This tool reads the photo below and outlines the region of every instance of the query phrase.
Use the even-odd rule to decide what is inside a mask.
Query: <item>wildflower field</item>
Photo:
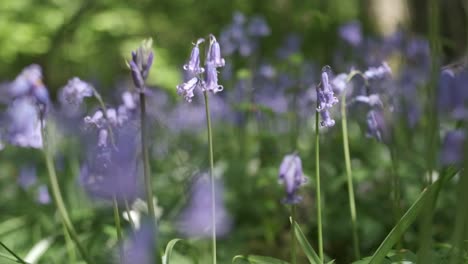
[[[467,131],[468,109],[468,2],[464,0],[405,0],[209,1],[127,1],[1,0],[0,9],[0,264],[17,263],[66,264],[225,264],[315,264],[468,263],[468,151]]]

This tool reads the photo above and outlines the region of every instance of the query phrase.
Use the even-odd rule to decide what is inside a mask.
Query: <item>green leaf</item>
[[[6,250],[13,256],[16,258],[17,262],[24,264],[29,264],[26,262],[16,254],[3,243],[1,242],[0,241],[0,245]]]
[[[373,255],[368,264],[378,264],[383,263],[383,261],[392,248],[398,241],[405,232],[409,226],[413,223],[421,212],[426,202],[427,201],[431,201],[430,197],[434,194],[440,189],[440,185],[444,183],[446,177],[448,181],[456,174],[456,170],[448,169],[438,180],[428,187],[422,191],[418,198],[398,222],[395,226],[390,232]]]
[[[177,238],[170,241],[169,241],[166,247],[165,252],[163,258],[165,258],[166,262],[164,263],[168,264],[172,263],[170,261],[173,253],[174,247],[177,245],[175,244],[180,244],[184,245],[188,247],[190,251],[190,255],[192,256],[194,263],[198,263],[196,256],[196,250],[190,246],[187,242],[182,239],[179,239]]]
[[[238,255],[233,258],[232,262],[233,264],[238,262],[239,261],[243,261],[244,263],[246,262],[252,264],[289,264],[288,262],[274,258],[270,257],[254,255],[242,256],[243,255]]]
[[[307,240],[299,225],[294,220],[294,229],[296,238],[298,241],[303,251],[307,257],[309,261],[309,263],[314,264],[320,264],[321,262],[319,257],[310,244]],[[289,220],[292,221],[292,219]]]
[[[164,256],[167,264],[170,264],[170,260],[172,253],[173,249],[178,242],[182,241],[182,239],[171,239],[173,240],[169,241],[166,247]]]
[[[333,260],[330,261],[325,264],[334,264],[335,262],[334,258]]]

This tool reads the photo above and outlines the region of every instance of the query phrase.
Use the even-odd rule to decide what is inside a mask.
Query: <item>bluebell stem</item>
[[[301,196],[297,195],[297,192],[301,186],[307,182],[307,178],[305,178],[303,172],[302,167],[302,163],[300,157],[296,154],[289,154],[284,157],[280,166],[279,171],[279,179],[280,183],[284,184],[287,196],[283,200],[284,203],[291,204],[296,204],[303,200]]]
[[[199,44],[203,43],[205,40],[201,38],[197,40],[198,41],[194,44],[194,48],[192,50],[189,61],[183,67],[184,70],[192,74],[193,75],[197,75],[202,73],[206,70],[204,68],[200,66],[200,53]]]
[[[456,164],[460,165],[462,163],[464,155],[463,147],[465,143],[466,137],[464,130],[454,130],[446,133],[443,141],[442,148],[440,155],[440,158],[442,165],[447,165]]]
[[[358,46],[362,43],[363,39],[362,31],[361,29],[361,25],[359,21],[352,21],[344,25],[339,28],[339,36],[345,41],[349,44],[353,46]]]

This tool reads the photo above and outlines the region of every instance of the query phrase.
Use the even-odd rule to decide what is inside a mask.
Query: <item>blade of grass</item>
[[[29,264],[26,262],[20,257],[10,249],[2,242],[0,240],[0,245],[6,250],[13,256],[17,259],[18,262],[24,264]]]
[[[170,261],[173,249],[178,242],[182,241],[182,239],[171,239],[173,240],[169,241],[166,247],[164,255],[165,257],[166,264],[170,264]]]
[[[413,223],[421,212],[422,208],[425,206],[427,201],[432,201],[431,196],[436,194],[439,189],[439,185],[443,184],[445,180],[449,180],[456,174],[456,170],[451,170],[449,169],[434,183],[429,186],[423,190],[417,199],[391,231],[387,236],[373,255],[368,264],[377,264],[382,263],[385,257],[390,251],[404,233],[409,226]]]
[[[293,222],[292,219],[290,219],[294,227],[295,235],[296,233],[296,238],[298,241],[303,251],[306,255],[309,261],[309,263],[314,264],[318,264],[322,263],[319,257],[310,244],[307,240],[305,236],[297,222]]]

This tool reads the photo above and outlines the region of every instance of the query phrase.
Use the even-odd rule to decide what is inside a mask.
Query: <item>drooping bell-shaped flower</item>
[[[213,64],[215,68],[222,67],[224,67],[225,63],[225,59],[221,57],[221,53],[220,46],[216,39],[214,35],[210,34],[209,39],[210,37],[210,42],[209,44],[208,51],[205,63],[205,65],[211,64],[212,63]]]
[[[9,122],[8,129],[8,140],[10,144],[22,147],[42,148],[43,144],[41,129],[40,110],[37,106],[37,102],[31,97],[22,97],[13,101],[8,108],[7,113]]]
[[[280,183],[284,184],[286,192],[286,196],[283,200],[284,203],[293,204],[299,203],[303,198],[297,194],[298,189],[307,182],[307,178],[305,178],[303,172],[302,167],[302,163],[300,157],[296,154],[289,154],[284,157],[279,169],[279,179]]]
[[[371,67],[366,71],[363,74],[364,77],[369,80],[372,79],[379,79],[383,78],[392,74],[392,72],[390,66],[385,62],[383,62],[381,66],[375,67]]]
[[[338,101],[334,94],[332,84],[330,83],[329,76],[328,72],[330,71],[330,66],[326,66],[322,68],[321,83],[316,87],[317,95],[317,106],[316,111],[320,112],[322,120],[320,125],[327,127],[331,127],[336,123],[331,117],[329,111]]]
[[[466,136],[463,130],[454,130],[446,133],[442,146],[441,154],[440,158],[442,165],[461,164],[463,160],[464,155],[464,150],[463,146],[465,145]]]
[[[23,70],[9,86],[9,92],[12,98],[16,98],[28,96],[34,99],[37,106],[41,108],[40,110],[45,112],[45,108],[50,104],[49,94],[47,89],[43,83],[42,78],[42,70],[39,65],[33,64],[23,69]]]
[[[182,96],[184,97],[184,98],[187,102],[191,102],[193,97],[194,97],[194,89],[198,87],[200,85],[200,81],[197,77],[193,77],[193,78],[186,82],[179,85],[177,85],[177,93]]]
[[[210,91],[214,93],[215,93],[219,92],[223,90],[223,86],[218,84],[218,73],[214,64],[215,63],[208,63],[206,66],[207,70],[206,71],[204,84],[202,88],[205,91]]]
[[[197,75],[202,73],[206,70],[204,68],[200,66],[200,53],[199,44],[203,43],[205,40],[201,38],[197,40],[197,41],[194,45],[193,49],[192,49],[189,61],[183,66],[183,69],[193,75]]]
[[[385,122],[383,114],[381,110],[373,109],[368,112],[367,117],[367,135],[368,137],[372,137],[379,141],[379,142],[383,142],[386,140],[385,135],[386,131]]]
[[[59,95],[59,99],[62,105],[66,106],[68,105],[71,107],[78,107],[82,102],[84,98],[93,96],[94,92],[93,87],[89,83],[85,82],[78,78],[74,77],[68,81],[67,85],[62,88]]]

